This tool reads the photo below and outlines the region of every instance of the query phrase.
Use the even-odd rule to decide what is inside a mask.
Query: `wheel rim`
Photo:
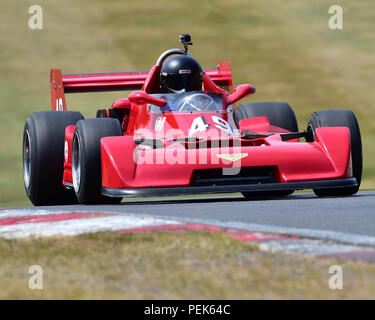
[[[81,156],[81,152],[79,140],[77,135],[75,133],[73,141],[72,154],[72,170],[73,186],[76,193],[78,193],[80,189],[81,173],[81,162],[80,160]]]
[[[30,139],[30,135],[27,129],[24,131],[23,142],[23,164],[24,182],[26,189],[29,189],[30,185],[31,167],[31,158]]]

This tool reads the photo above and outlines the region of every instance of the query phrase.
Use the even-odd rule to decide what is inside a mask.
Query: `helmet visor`
[[[201,90],[202,86],[202,76],[200,73],[190,74],[186,73],[186,74],[182,73],[177,75],[174,74],[162,75],[162,82],[161,84],[168,89],[174,91],[194,91]]]

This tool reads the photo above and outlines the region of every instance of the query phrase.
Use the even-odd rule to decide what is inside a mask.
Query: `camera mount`
[[[179,39],[180,43],[184,46],[184,52],[185,50],[184,54],[186,55],[188,50],[188,45],[193,45],[193,43],[192,43],[190,34],[181,34],[179,35]]]

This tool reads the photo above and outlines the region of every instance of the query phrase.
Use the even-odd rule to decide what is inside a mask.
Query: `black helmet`
[[[177,55],[168,59],[163,65],[161,69],[160,78],[160,82],[162,87],[172,92],[187,91],[196,91],[201,90],[202,86],[203,78],[203,71],[200,65],[194,58],[189,55]]]

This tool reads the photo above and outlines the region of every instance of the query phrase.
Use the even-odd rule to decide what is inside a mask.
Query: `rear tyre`
[[[243,119],[265,116],[267,117],[271,125],[277,126],[283,128],[292,132],[298,132],[298,126],[295,114],[293,110],[288,103],[280,102],[256,102],[240,105],[236,110],[236,114],[237,122]]]
[[[117,119],[103,118],[88,119],[77,122],[73,139],[72,154],[72,170],[74,191],[79,202],[83,204],[116,203],[120,203],[123,198],[116,198],[104,196],[101,193],[102,182],[101,159],[101,153],[100,142],[101,138],[111,136],[120,136],[124,135],[119,122]]]
[[[351,152],[353,176],[356,178],[358,185],[355,187],[349,187],[333,189],[315,189],[313,190],[316,195],[321,197],[330,196],[347,196],[352,195],[358,192],[361,181],[362,173],[362,144],[360,131],[357,120],[353,112],[348,110],[325,110],[312,113],[308,123],[308,128],[306,129],[315,133],[315,129],[321,127],[348,127],[350,131],[351,143]]]
[[[257,102],[240,105],[236,110],[236,118],[238,123],[241,120],[255,117],[266,116],[271,124],[272,125],[283,128],[292,132],[298,132],[298,125],[294,111],[289,104],[282,102]],[[248,199],[259,199],[272,198],[285,197],[292,194],[295,190],[282,190],[280,191],[270,191],[248,192],[242,192],[243,196]]]
[[[67,189],[62,185],[64,165],[64,150],[65,128],[70,125],[75,125],[79,120],[83,119],[82,113],[69,111],[58,112],[54,111],[44,111],[31,114],[25,124],[23,135],[23,172],[25,189],[28,197],[33,204],[37,206],[44,205],[57,205],[77,203],[77,200],[73,191]]]

